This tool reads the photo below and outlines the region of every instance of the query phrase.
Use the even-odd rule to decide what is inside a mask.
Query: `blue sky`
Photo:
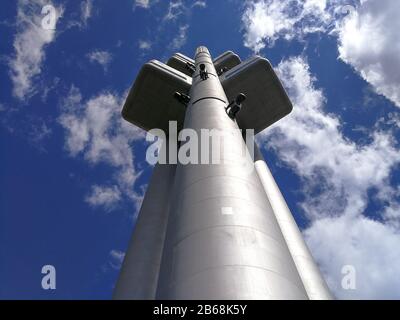
[[[244,60],[256,54],[269,58],[295,105],[291,115],[259,134],[258,138],[265,157],[331,289],[338,298],[400,298],[400,144],[400,48],[399,23],[400,3],[396,0],[331,1],[327,0],[200,1],[96,0],[75,1],[5,0],[0,13],[0,210],[0,298],[34,299],[109,299],[111,295],[151,170],[145,160],[144,133],[123,121],[120,113],[125,96],[142,65],[150,59],[165,61],[176,51],[192,57],[197,46],[206,45],[214,56],[233,49]],[[55,265],[57,273],[57,290],[44,291],[41,287],[41,267],[48,264]],[[52,4],[57,12],[55,31],[42,28],[42,7]],[[347,264],[356,269],[356,290],[342,289],[342,269]]]

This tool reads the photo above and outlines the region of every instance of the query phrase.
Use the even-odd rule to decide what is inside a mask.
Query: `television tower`
[[[167,163],[156,163],[126,254],[114,294],[114,299],[332,299],[329,290],[303,239],[290,211],[261,154],[254,142],[232,132],[251,129],[257,134],[292,111],[292,105],[269,61],[258,56],[243,62],[231,51],[226,52],[213,61],[207,47],[201,46],[196,51],[194,60],[178,53],[171,57],[166,64],[153,60],[143,66],[126,100],[122,113],[125,120],[147,131],[159,129],[167,134],[162,149],[169,156]],[[222,159],[220,163],[204,163],[200,161],[185,163],[172,161],[188,142],[177,144],[178,134],[183,129],[196,134],[200,146],[206,141],[201,132],[216,130],[224,134]],[[199,151],[199,158],[208,159],[211,146],[205,143],[206,148]],[[176,123],[177,133],[172,129],[171,122]]]

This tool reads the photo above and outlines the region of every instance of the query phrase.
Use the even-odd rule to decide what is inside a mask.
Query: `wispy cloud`
[[[49,4],[49,1],[41,0],[19,0],[17,4],[17,13],[16,26],[17,30],[13,45],[16,54],[11,58],[9,63],[11,79],[13,83],[13,93],[15,97],[21,100],[28,98],[35,93],[34,77],[38,76],[41,72],[45,57],[45,47],[55,40],[56,30],[43,29],[41,20],[45,17],[39,14],[44,6]],[[63,7],[57,7],[55,19],[56,25],[63,12]]]
[[[173,39],[171,44],[170,47],[173,50],[177,50],[179,49],[186,43],[187,39],[187,32],[189,28],[189,25],[183,25],[179,27],[178,34]]]
[[[74,18],[67,21],[67,25],[66,29],[72,28],[73,27],[77,27],[83,29],[87,28],[88,26],[89,20],[93,17],[94,13],[93,0],[83,0],[77,8],[79,9],[79,12],[74,12],[73,15]]]
[[[118,271],[120,270],[125,256],[125,253],[119,250],[114,249],[109,252],[105,262],[101,267],[102,273],[106,273]]]
[[[172,0],[174,1],[170,1],[169,4],[167,12],[164,17],[164,20],[175,20],[180,16],[184,14],[187,9],[182,0]]]
[[[125,253],[121,251],[113,249],[110,253],[111,260],[110,261],[110,265],[114,270],[118,270],[121,268],[125,255]]]
[[[205,8],[207,7],[207,5],[206,1],[195,1],[192,6],[192,7],[196,7]]]
[[[134,0],[134,8],[138,7],[146,9],[150,8],[151,4],[151,1],[149,0]]]
[[[59,122],[65,130],[65,148],[72,157],[81,156],[92,165],[102,163],[108,164],[114,171],[113,178],[105,185],[94,185],[86,199],[90,204],[103,206],[107,210],[111,210],[118,201],[127,198],[137,204],[141,201],[141,195],[134,192],[134,185],[140,173],[136,171],[134,163],[135,157],[131,144],[145,136],[142,131],[123,120],[120,114],[124,99],[109,92],[101,93],[84,102],[78,88],[72,87],[68,96],[62,103],[63,112],[59,118]]]
[[[115,208],[116,204],[120,202],[121,198],[121,193],[117,186],[110,186],[112,187],[104,186],[94,185],[89,195],[85,199],[87,203],[94,207],[101,206],[105,208],[106,210],[110,211]]]
[[[140,40],[139,39],[138,44],[139,49],[146,51],[151,49],[152,43],[150,41],[146,40]]]
[[[139,48],[143,50],[148,50],[150,45],[153,47],[157,47],[160,43],[169,50],[177,50],[182,48],[186,44],[188,32],[190,28],[192,13],[196,10],[200,10],[206,7],[207,3],[204,1],[194,1],[170,0],[167,4],[166,8],[159,18],[160,22],[156,32],[153,32],[153,35],[149,37],[151,39],[141,40],[139,42]]]
[[[86,0],[81,3],[81,19],[83,26],[87,26],[87,23],[90,18],[91,18],[93,11],[93,4],[92,0]]]
[[[97,63],[101,65],[106,73],[107,69],[108,71],[108,66],[112,60],[112,54],[107,51],[96,50],[87,54],[88,59],[93,63]]]

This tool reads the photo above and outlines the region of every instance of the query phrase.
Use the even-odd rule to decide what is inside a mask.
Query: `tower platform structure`
[[[192,133],[185,138],[197,137],[198,145],[207,146],[199,150],[199,157],[206,162],[198,161],[156,164],[139,214],[114,293],[114,299],[332,299],[329,290],[303,239],[294,219],[257,146],[237,132],[252,130],[257,134],[291,112],[292,105],[269,61],[258,56],[243,62],[230,50],[213,60],[207,48],[202,46],[196,49],[194,60],[179,53],[172,56],[166,64],[153,60],[143,66],[127,98],[122,114],[126,120],[147,131],[162,130],[167,138],[163,145],[170,159],[187,146],[188,140],[181,141],[177,148],[172,147],[179,137],[171,129],[171,121],[175,121],[178,131]],[[210,155],[217,149],[201,133],[214,131],[225,133],[219,150],[219,163],[210,162]]]

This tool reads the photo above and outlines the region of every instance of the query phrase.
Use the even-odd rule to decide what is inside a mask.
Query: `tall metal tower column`
[[[178,164],[176,171],[174,196],[170,212],[157,293],[158,299],[304,299],[308,298],[262,185],[255,170],[243,170],[243,166],[253,167],[251,158],[247,157],[248,163],[243,163],[243,150],[247,150],[242,135],[223,136],[224,147],[230,152],[222,152],[221,164]],[[215,129],[227,132],[238,128],[236,122],[229,117],[225,110],[228,101],[216,72],[208,50],[204,47],[199,47],[196,52],[195,61],[196,70],[194,74],[190,94],[191,99],[186,111],[184,128],[192,129],[201,137],[201,129]],[[208,79],[202,78],[200,70],[205,68],[208,73]]]
[[[327,300],[334,299],[328,287],[305,242],[293,216],[271,173],[263,156],[255,144],[255,156],[254,158],[256,171],[261,181],[276,218],[289,249],[291,255],[294,261],[307,293],[310,300]]]
[[[331,295],[263,158],[256,146],[253,160],[239,130],[252,129],[257,134],[292,111],[292,105],[268,59],[256,56],[242,62],[237,55],[228,50],[213,61],[207,48],[199,47],[193,60],[180,53],[174,54],[166,64],[154,59],[144,65],[129,93],[122,112],[124,119],[147,131],[158,129],[165,133],[169,142],[164,145],[171,149],[170,157],[175,158],[176,150],[171,145],[177,138],[170,121],[174,121],[183,141],[178,152],[184,152],[191,161],[156,165],[124,261],[114,294],[115,299],[330,299]],[[231,104],[240,93],[245,93],[246,99],[241,110],[233,115],[226,106],[239,106]],[[214,134],[219,135],[221,146],[215,146]],[[193,144],[198,146],[198,154],[194,155]]]
[[[134,228],[116,286],[114,291],[113,298],[120,300],[131,300],[154,299],[156,294],[164,241],[168,217],[171,195],[170,195],[174,180],[176,165],[172,164],[156,164],[155,166]],[[167,142],[162,146],[168,150]]]

